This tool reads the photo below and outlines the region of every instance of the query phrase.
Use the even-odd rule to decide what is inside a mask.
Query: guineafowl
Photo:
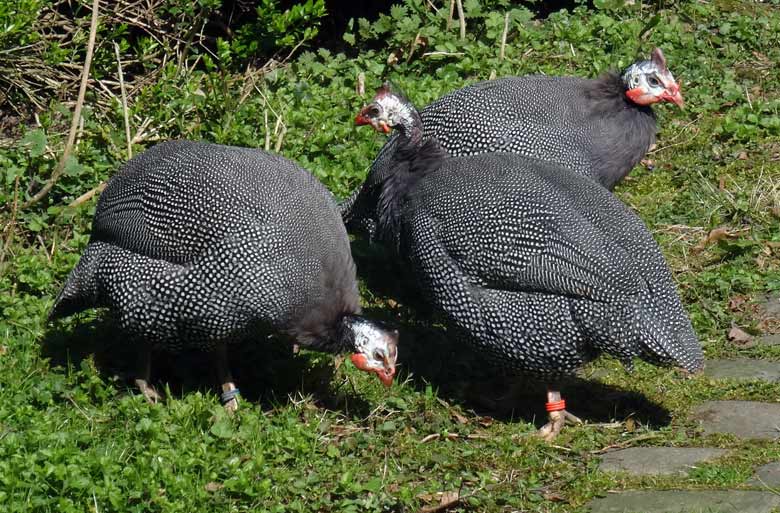
[[[547,376],[548,380],[568,373],[605,351],[630,368],[634,357],[695,372],[703,367],[702,351],[657,244],[641,220],[613,194],[590,179],[552,163],[510,153],[490,153],[471,156],[449,157],[435,138],[424,139],[421,119],[411,102],[385,85],[355,119],[358,125],[369,124],[383,133],[394,127],[399,133],[385,178],[369,190],[376,203],[377,238],[400,257],[429,302],[442,314],[446,323],[459,338],[463,336],[504,369]],[[557,387],[549,385],[547,407],[551,419],[541,432],[549,440],[559,432],[569,415]]]
[[[651,108],[652,103],[667,101],[683,106],[680,88],[669,70],[662,50],[654,49],[650,60],[634,62],[622,74],[608,73],[597,79],[545,76],[510,77],[478,83],[443,96],[422,110],[423,138],[435,137],[443,149],[453,156],[498,152],[516,153],[555,163],[591,178],[611,190],[641,160],[655,140],[656,120]],[[359,189],[339,207],[351,230],[373,232],[373,225],[368,215],[374,208],[369,198]],[[369,172],[370,180],[380,180],[388,172],[399,136],[395,133],[380,151]]]
[[[225,406],[231,411],[237,407],[236,389],[227,363],[227,344],[270,332],[280,333],[304,347],[329,352],[353,351],[352,360],[359,369],[375,373],[389,387],[394,376],[398,333],[360,316],[359,296],[348,237],[331,194],[310,173],[285,158],[257,150],[195,142],[175,141],[159,144],[130,160],[109,182],[98,203],[89,244],[56,299],[49,317],[53,319],[93,307],[108,307],[117,313],[119,326],[129,342],[137,345],[141,358],[137,386],[151,402],[160,397],[149,384],[151,350],[214,350]]]

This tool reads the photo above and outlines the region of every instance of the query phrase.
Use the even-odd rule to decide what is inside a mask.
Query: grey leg
[[[141,349],[138,360],[137,376],[134,383],[150,404],[154,404],[162,400],[155,388],[149,384],[151,372],[151,349],[146,346]]]

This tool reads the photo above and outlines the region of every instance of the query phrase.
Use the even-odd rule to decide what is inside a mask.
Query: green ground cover
[[[439,504],[442,492],[462,496],[449,511],[576,511],[592,498],[623,488],[738,488],[756,465],[780,458],[778,444],[701,435],[687,415],[695,404],[708,399],[780,400],[780,383],[714,381],[702,375],[690,379],[640,362],[630,375],[614,359],[599,359],[563,389],[572,412],[587,420],[584,426],[568,427],[552,446],[533,436],[543,417],[543,385],[496,377],[464,349],[447,344],[447,331],[409,310],[392,287],[374,278],[383,268],[367,256],[375,250],[356,243],[367,311],[399,325],[402,335],[400,377],[390,390],[330,356],[304,352],[294,355],[278,344],[258,343],[238,350],[236,377],[247,400],[235,417],[228,417],[219,404],[206,356],[161,357],[155,371],[158,384],[169,383],[167,402],[150,406],[126,382],[133,362],[109,315],[95,311],[49,325],[45,318],[54,296],[88,241],[94,198],[72,209],[67,205],[111,175],[128,158],[120,101],[100,109],[90,93],[78,145],[61,178],[42,202],[18,209],[49,177],[65,142],[71,109],[53,103],[10,133],[0,149],[0,199],[3,233],[0,279],[0,511],[275,511],[416,511]],[[466,1],[467,38],[459,40],[457,20],[446,30],[446,5],[437,13],[426,3],[409,0],[372,22],[355,21],[337,46],[304,50],[282,66],[244,69],[230,65],[240,50],[224,45],[216,56],[192,67],[161,63],[154,80],[135,91],[128,108],[134,133],[145,127],[132,149],[135,155],[159,139],[186,138],[275,149],[309,169],[341,198],[360,183],[385,137],[353,126],[354,115],[384,77],[395,82],[420,106],[455,88],[489,77],[540,72],[589,76],[629,64],[637,54],[661,46],[687,100],[685,111],[659,106],[659,144],[643,165],[616,192],[642,216],[663,247],[708,358],[746,356],[780,362],[780,347],[741,344],[727,338],[735,325],[751,336],[780,332],[780,322],[757,307],[766,294],[780,294],[780,6],[775,2],[692,1],[648,4],[599,1],[539,18],[526,8]],[[700,467],[687,478],[631,478],[598,472],[598,454],[606,448],[641,444],[731,447],[732,457]],[[500,56],[505,13],[510,13],[504,60]],[[359,73],[365,74],[367,97],[355,93]],[[723,227],[726,237],[707,236]]]

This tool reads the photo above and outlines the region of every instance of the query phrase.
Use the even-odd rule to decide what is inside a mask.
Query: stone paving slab
[[[774,462],[759,467],[754,475],[746,484],[753,486],[761,487],[780,488],[780,461]]]
[[[760,314],[761,312],[762,316],[767,318],[771,317],[775,317],[780,318],[780,296],[770,294],[766,294],[762,299],[759,304]]]
[[[603,471],[614,472],[627,472],[634,475],[684,475],[699,464],[707,462],[724,455],[728,451],[724,449],[706,448],[641,447],[635,447],[606,453],[602,458],[599,469]]]
[[[707,401],[694,408],[692,416],[698,421],[705,434],[731,434],[744,439],[775,439],[780,438],[780,404],[748,401]]]
[[[755,339],[755,345],[768,346],[780,345],[780,334],[773,334],[761,336]]]
[[[780,496],[770,492],[756,491],[734,491],[708,490],[694,491],[672,490],[663,491],[641,490],[637,490],[611,494],[593,501],[589,505],[591,513],[769,513],[775,508],[780,507]]]
[[[706,360],[704,374],[714,379],[758,380],[762,380],[770,382],[780,382],[780,363],[755,359],[742,358],[722,360],[724,359]]]

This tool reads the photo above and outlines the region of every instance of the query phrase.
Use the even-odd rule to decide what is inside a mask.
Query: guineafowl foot
[[[239,391],[234,382],[229,368],[229,364],[227,354],[227,349],[225,345],[221,345],[216,350],[216,360],[217,372],[222,391],[221,400],[226,410],[230,413],[237,411],[239,403],[238,399]]]
[[[539,430],[539,435],[546,441],[551,442],[560,432],[568,419],[571,423],[582,424],[582,420],[565,410],[565,401],[562,399],[559,391],[548,389],[546,408],[549,414],[550,421]]]
[[[223,392],[221,398],[224,406],[226,410],[230,413],[237,411],[239,403],[238,397],[239,393],[239,389],[235,385],[233,382],[227,382],[222,384],[222,388]]]
[[[155,404],[163,399],[153,386],[148,383],[145,379],[137,378],[139,379],[135,379],[135,384],[150,404]]]
[[[549,417],[550,421],[537,432],[545,441],[550,442],[560,433],[567,420],[571,423],[580,424],[583,422],[577,417],[565,410],[561,410],[559,411],[554,411],[549,413]]]
[[[144,347],[138,355],[138,362],[137,377],[134,382],[135,384],[150,404],[156,404],[157,402],[161,402],[162,398],[152,385],[149,384],[151,373],[151,351],[149,347]]]

